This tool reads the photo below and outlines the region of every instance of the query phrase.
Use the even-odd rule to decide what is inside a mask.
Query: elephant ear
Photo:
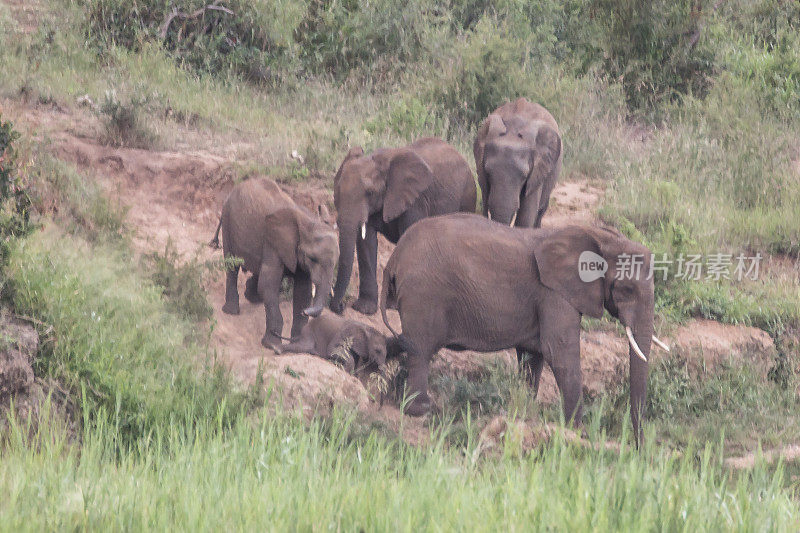
[[[334,187],[337,184],[341,176],[343,167],[349,160],[354,158],[363,156],[364,152],[361,146],[355,146],[349,150],[347,154],[341,164],[334,177]]]
[[[426,162],[418,155],[410,150],[400,150],[391,160],[386,175],[386,190],[383,208],[383,219],[385,223],[395,219],[411,206],[421,193],[431,186],[433,179],[432,171]]]
[[[278,255],[286,268],[293,272],[297,269],[297,250],[300,237],[300,231],[297,211],[288,207],[282,208],[266,216],[266,240]]]
[[[537,236],[533,243],[534,255],[542,283],[562,296],[576,309],[583,314],[597,318],[602,317],[604,308],[605,276],[600,273],[599,277],[585,275],[586,281],[581,280],[579,262],[588,261],[600,261],[602,258],[600,245],[586,230],[575,227],[568,227],[548,234]]]
[[[488,139],[499,135],[505,133],[507,129],[501,117],[495,113],[491,113],[484,121],[478,131],[475,142],[473,146],[473,152],[475,157],[476,167],[479,173],[482,173],[483,161],[483,155],[485,146]]]
[[[351,351],[358,356],[359,360],[362,364],[369,359],[369,351],[366,333],[364,327],[359,324],[353,324],[346,325],[342,330],[343,337],[351,339]]]
[[[533,163],[530,174],[529,179],[537,185],[543,183],[545,178],[554,172],[555,166],[560,156],[562,148],[562,144],[560,136],[556,130],[548,126],[543,126],[539,128],[536,138],[536,144]],[[536,191],[538,191],[538,187],[532,186],[526,188],[526,194],[531,194]]]

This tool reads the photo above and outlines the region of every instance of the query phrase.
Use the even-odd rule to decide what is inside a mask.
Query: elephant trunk
[[[339,247],[340,247],[338,272],[333,295],[330,306],[333,311],[340,314],[344,311],[344,299],[349,283],[352,272],[357,234],[360,229],[339,223]]]
[[[644,416],[647,394],[648,362],[650,355],[653,332],[653,325],[652,314],[644,313],[645,317],[636,321],[633,327],[629,342],[630,378],[630,386],[631,420],[637,447],[641,444],[643,435],[642,423]],[[637,353],[635,344],[641,353]]]
[[[320,315],[327,302],[331,292],[331,276],[326,276],[319,280],[312,280],[313,285],[312,292],[312,302],[310,307],[307,308],[302,312],[309,317],[316,317]]]
[[[520,203],[519,197],[520,191],[507,187],[493,186],[488,199],[488,209],[491,220],[498,222],[504,225],[511,225],[516,216]]]

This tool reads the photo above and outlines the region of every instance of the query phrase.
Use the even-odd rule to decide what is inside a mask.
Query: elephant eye
[[[522,133],[519,133],[517,134],[519,138],[523,138],[523,137]]]

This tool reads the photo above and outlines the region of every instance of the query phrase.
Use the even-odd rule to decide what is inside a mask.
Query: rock
[[[32,364],[39,347],[39,335],[31,325],[4,312],[0,317],[0,406],[7,405],[12,396],[27,394],[34,383]]]
[[[766,379],[768,372],[775,360],[776,350],[772,339],[765,331],[752,327],[728,325],[709,320],[695,320],[676,330],[669,340],[674,355],[685,358],[691,370],[697,372],[701,371],[714,372],[724,364],[735,364],[750,363],[759,372],[761,379]]]
[[[276,402],[286,410],[300,409],[304,414],[311,415],[315,412],[329,413],[335,406],[347,406],[360,410],[365,410],[371,400],[362,382],[341,368],[319,357],[303,354],[293,354],[278,356],[266,356],[262,358],[252,358],[238,369],[239,377],[248,383],[256,383],[260,366],[265,390],[274,392],[270,402]]]

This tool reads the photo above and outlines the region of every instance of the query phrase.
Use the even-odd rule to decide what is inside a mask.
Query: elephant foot
[[[405,414],[410,416],[419,417],[428,413],[431,409],[431,402],[429,398],[427,395],[417,397],[407,404],[404,411]]]
[[[234,303],[227,302],[222,306],[222,311],[227,314],[234,315],[238,315],[240,312],[239,303]]]
[[[329,305],[330,310],[339,315],[342,315],[344,311],[345,307],[344,301],[342,300],[334,301],[332,299]]]
[[[274,337],[269,335],[265,335],[261,341],[262,346],[273,351],[279,355],[282,353],[282,344],[280,340]]]
[[[377,311],[377,302],[372,300],[359,299],[353,303],[352,308],[362,314],[369,315],[374,315]]]
[[[246,287],[244,295],[247,300],[252,303],[260,303],[264,300],[259,293],[257,287],[258,281],[255,276],[251,276],[246,282]]]

